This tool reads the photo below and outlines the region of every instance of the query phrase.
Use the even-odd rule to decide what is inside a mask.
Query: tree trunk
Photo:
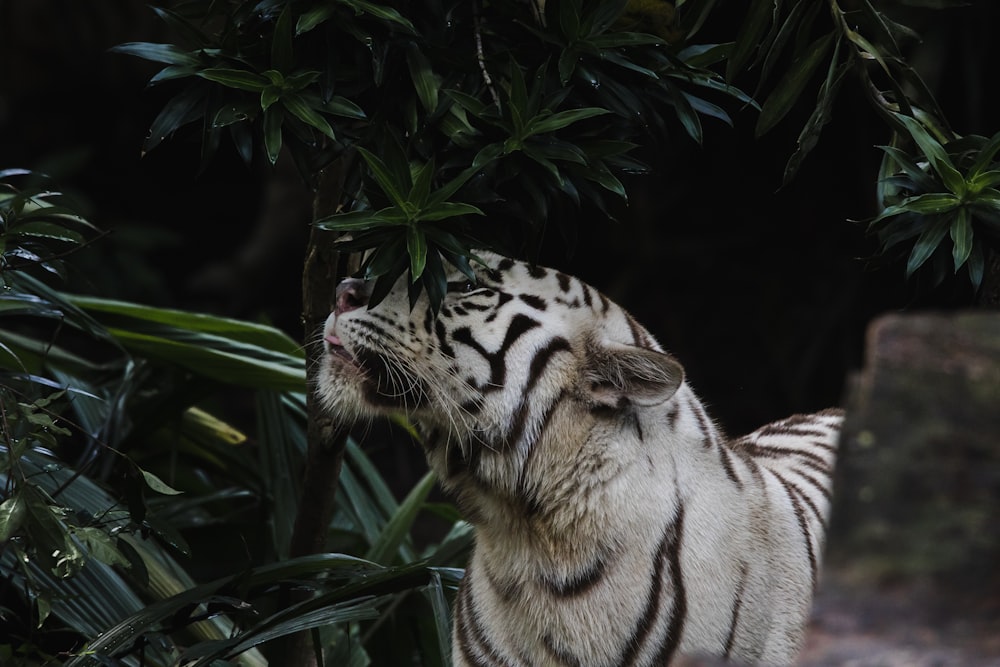
[[[335,302],[335,290],[339,278],[356,270],[356,258],[351,256],[344,258],[334,248],[335,233],[312,226],[310,234],[303,273],[303,318],[306,355],[307,399],[307,456],[300,501],[289,548],[291,558],[325,552],[328,530],[335,508],[336,493],[348,430],[346,426],[338,423],[322,410],[312,390],[322,356],[319,333]],[[348,156],[334,162],[318,174],[318,186],[313,205],[313,220],[333,214],[341,200],[344,179],[351,161]],[[274,652],[269,658],[272,664],[293,665],[306,667],[316,665],[316,657],[309,632],[302,632],[287,638],[285,642],[273,642]],[[278,604],[284,606],[298,601],[287,593]]]

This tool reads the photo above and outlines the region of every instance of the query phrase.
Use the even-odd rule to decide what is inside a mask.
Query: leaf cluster
[[[910,276],[931,259],[936,281],[940,283],[950,268],[956,273],[965,266],[971,283],[977,290],[982,283],[985,266],[985,247],[996,247],[1000,239],[1000,164],[995,158],[1000,147],[1000,133],[988,138],[974,135],[943,142],[914,117],[896,114],[896,118],[904,130],[901,135],[916,147],[917,159],[896,145],[880,146],[884,153],[878,195],[882,210],[870,223],[870,229],[877,235],[885,253],[902,243],[912,243],[906,262],[906,276]],[[951,251],[948,257],[949,239]]]
[[[4,284],[4,279],[9,272],[34,267],[65,279],[63,258],[86,243],[88,238],[96,235],[98,229],[77,213],[65,195],[36,184],[45,179],[27,170],[19,169],[0,169],[0,284]]]
[[[607,212],[607,196],[626,198],[620,175],[646,169],[631,153],[638,143],[661,138],[676,127],[700,143],[703,117],[731,123],[729,115],[715,100],[752,101],[710,69],[725,53],[721,47],[685,43],[693,31],[673,9],[651,25],[661,34],[640,33],[627,0],[549,0],[540,14],[524,2],[398,2],[257,0],[253,2],[221,3],[194,0],[156,12],[183,37],[177,44],[126,43],[116,50],[165,64],[150,83],[182,87],[154,121],[146,150],[185,125],[200,123],[206,155],[213,153],[224,130],[247,160],[258,144],[272,163],[286,146],[308,179],[336,159],[352,163],[338,214],[321,219],[321,226],[344,234],[350,250],[379,250],[364,268],[379,281],[378,293],[407,271],[415,294],[425,290],[436,305],[444,291],[444,266],[449,262],[463,268],[473,248],[536,245],[550,220],[563,220],[562,208],[590,205]],[[703,19],[705,7],[689,15]]]
[[[734,79],[745,70],[757,73],[758,85],[754,96],[764,98],[755,131],[760,136],[774,129],[797,104],[817,77],[821,80],[816,96],[816,105],[799,134],[796,149],[786,165],[784,183],[789,182],[797,172],[806,156],[815,146],[823,129],[832,119],[833,103],[848,74],[854,74],[875,108],[891,124],[888,114],[894,109],[911,115],[914,107],[923,109],[943,122],[943,117],[932,95],[918,74],[904,59],[902,49],[905,42],[915,42],[920,38],[912,29],[894,18],[888,10],[898,5],[928,6],[927,2],[898,2],[826,0],[753,0],[738,33],[726,69],[727,79]],[[941,7],[961,4],[944,1],[936,4]]]
[[[300,503],[298,484],[306,455],[304,350],[272,327],[224,318],[66,293],[33,275],[56,278],[51,271],[33,271],[38,262],[8,263],[0,305],[0,575],[11,584],[3,614],[17,620],[0,655],[45,656],[48,633],[76,636],[75,665],[138,660],[151,665],[202,664],[239,655],[240,664],[265,664],[257,647],[294,632],[314,627],[327,664],[366,664],[368,654],[386,657],[386,664],[404,664],[417,652],[445,664],[449,598],[470,543],[470,531],[451,508],[426,503],[434,479],[428,476],[398,502],[363,450],[352,444],[341,475],[338,508],[330,529],[340,554],[313,559],[288,559],[292,521]],[[431,508],[455,529],[440,544],[416,545],[410,533],[414,520]],[[79,218],[69,210],[51,219],[73,230]],[[389,641],[386,634],[405,626],[414,642]],[[289,606],[281,591],[300,590],[299,602]],[[253,404],[255,421],[232,405]],[[14,229],[25,219],[19,214],[5,217]],[[52,232],[60,244],[68,234]],[[217,560],[219,552],[239,555]]]

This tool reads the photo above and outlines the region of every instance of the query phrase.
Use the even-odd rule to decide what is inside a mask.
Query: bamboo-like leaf
[[[156,62],[164,63],[169,65],[194,66],[199,64],[198,58],[192,54],[181,50],[172,44],[164,44],[144,42],[131,42],[111,47],[110,52],[130,55]]]
[[[334,16],[336,12],[336,6],[328,4],[325,4],[312,7],[304,13],[300,15],[296,23],[295,31],[296,35],[300,35],[310,31],[319,25],[325,22]]]
[[[428,113],[432,113],[438,108],[438,98],[439,82],[433,71],[430,61],[420,48],[416,42],[409,42],[406,48],[406,61],[414,87],[421,104]]]
[[[955,209],[961,206],[961,201],[951,193],[926,193],[905,199],[899,206],[903,210],[910,211],[924,215],[932,215],[946,213]]]
[[[168,136],[184,125],[191,122],[200,117],[202,112],[200,106],[204,99],[204,91],[196,86],[191,86],[174,97],[166,103],[152,123],[148,136],[143,145],[143,151],[147,152],[153,149]]]
[[[431,570],[431,581],[424,589],[424,593],[430,603],[433,614],[433,624],[436,631],[437,644],[439,653],[442,657],[450,655],[450,642],[448,630],[449,626],[450,613],[444,593],[442,580],[439,572]]]
[[[914,118],[901,114],[894,114],[895,118],[903,125],[920,149],[929,160],[934,170],[941,178],[946,187],[954,194],[960,196],[964,195],[967,189],[964,177],[958,171],[942,145]]]
[[[697,143],[701,146],[703,137],[701,121],[698,115],[690,103],[687,97],[675,89],[671,89],[671,94],[670,98],[675,108],[677,116],[688,135]]]
[[[401,209],[405,208],[406,200],[403,194],[411,189],[413,182],[401,182],[392,172],[382,159],[363,147],[358,145],[357,149],[367,164],[380,189],[388,196],[391,202]],[[407,179],[410,174],[407,170]]]
[[[198,71],[198,76],[210,81],[232,88],[258,93],[262,92],[266,86],[271,85],[270,80],[265,76],[246,70],[223,68],[211,68]]]
[[[726,79],[731,82],[741,70],[760,43],[761,38],[767,29],[778,0],[754,0],[742,22],[736,38],[734,47],[726,67]]]
[[[393,555],[409,534],[414,520],[434,485],[436,480],[432,472],[427,472],[411,490],[400,505],[395,513],[384,526],[377,537],[371,545],[365,557],[369,561],[389,564]]]
[[[367,118],[364,110],[352,101],[341,96],[334,95],[327,102],[323,104],[323,110],[327,112],[338,116],[362,120]]]
[[[907,261],[906,276],[909,277],[929,259],[937,249],[950,227],[949,221],[944,218],[937,218],[930,221],[918,238]]]
[[[403,31],[412,35],[417,35],[418,33],[412,22],[401,14],[395,9],[381,4],[377,4],[363,0],[345,0],[348,4],[382,20],[397,28],[402,29]]]
[[[958,209],[957,215],[950,225],[950,234],[953,244],[953,255],[954,269],[956,273],[966,262],[969,258],[973,247],[973,229],[970,214],[967,208],[963,207]]]
[[[773,128],[791,109],[834,42],[836,36],[833,31],[814,41],[802,56],[794,62],[774,91],[770,94],[762,107],[755,131],[756,136],[761,136]]]
[[[884,151],[891,160],[891,162],[900,168],[910,178],[919,189],[925,192],[933,192],[941,186],[925,171],[915,162],[911,158],[907,153],[896,147],[892,146],[878,146],[878,148]]]
[[[265,150],[268,158],[272,165],[276,162],[280,153],[282,145],[282,127],[284,118],[282,109],[277,106],[271,105],[264,111],[264,138]]]
[[[407,228],[407,250],[410,260],[410,276],[411,282],[417,282],[423,273],[426,265],[428,253],[428,249],[426,237],[421,228],[416,224],[410,224]]]
[[[332,139],[336,138],[334,131],[330,125],[317,110],[310,106],[304,97],[297,93],[290,93],[282,96],[280,101],[283,106],[287,110],[300,120],[313,127]]]
[[[281,11],[275,24],[271,42],[271,48],[270,61],[271,67],[280,72],[288,72],[293,67],[292,20],[291,5],[286,5]]]
[[[547,116],[540,116],[531,120],[525,127],[525,136],[534,135],[552,132],[566,127],[581,120],[610,113],[607,109],[596,107],[587,107],[583,108],[560,111]]]
[[[998,151],[1000,151],[1000,132],[997,132],[985,143],[979,151],[969,171],[970,177],[975,178],[989,169],[994,163],[994,159]]]
[[[117,300],[71,295],[64,295],[69,303],[84,310],[100,320],[107,321],[110,316],[126,317],[138,326],[142,322],[166,325],[177,329],[215,335],[252,346],[269,350],[277,355],[287,356],[289,365],[297,363],[294,359],[304,359],[299,343],[277,328],[266,325],[213,315],[166,308],[160,308]],[[114,320],[120,324],[124,320]]]
[[[772,70],[782,53],[790,38],[797,30],[803,11],[811,0],[797,0],[796,4],[789,13],[770,46],[763,62],[758,85],[763,85],[765,81],[769,79]]]

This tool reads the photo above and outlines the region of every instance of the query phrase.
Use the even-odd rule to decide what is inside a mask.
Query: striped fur
[[[365,283],[345,281],[325,331],[328,354],[316,390],[330,410],[349,420],[402,411],[422,432],[428,461],[476,529],[476,547],[455,604],[454,664],[492,667],[666,665],[678,654],[701,653],[772,665],[791,663],[800,645],[820,563],[841,414],[834,410],[787,418],[736,440],[724,438],[684,379],[681,366],[627,313],[593,288],[564,274],[488,254],[474,285],[456,272],[438,318],[421,299],[411,311],[403,282],[380,305],[366,309]]]

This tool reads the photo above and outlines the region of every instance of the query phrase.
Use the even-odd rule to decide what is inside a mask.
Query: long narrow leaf
[[[428,471],[411,490],[396,512],[388,521],[366,555],[366,559],[375,562],[388,563],[392,554],[399,550],[400,546],[409,535],[413,522],[436,481],[434,474]],[[404,560],[407,555],[403,554]]]

